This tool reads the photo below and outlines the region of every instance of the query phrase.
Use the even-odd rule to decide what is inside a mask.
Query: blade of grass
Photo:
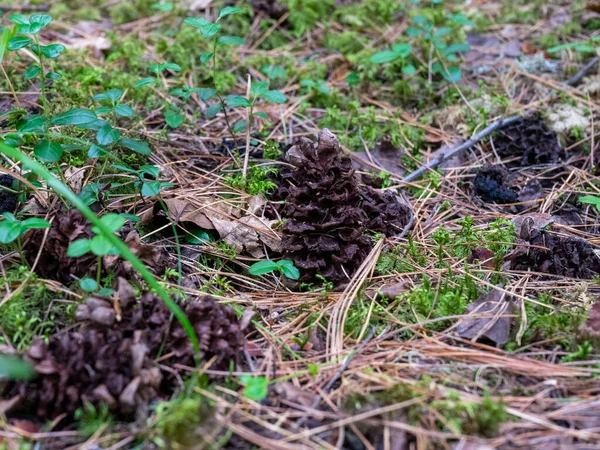
[[[71,190],[55,177],[43,166],[18,150],[0,142],[0,152],[9,157],[19,162],[47,182],[48,186],[72,204],[94,225],[100,230],[102,235],[117,249],[122,257],[132,264],[148,284],[161,298],[165,304],[182,325],[194,347],[196,362],[200,363],[200,352],[198,339],[191,323],[185,314],[160,285],[152,274],[124,243],[103,224],[91,209],[86,206]]]

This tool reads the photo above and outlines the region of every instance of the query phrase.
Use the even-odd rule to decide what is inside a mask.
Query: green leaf
[[[177,128],[183,123],[184,117],[179,111],[176,111],[172,109],[168,109],[165,113],[165,119],[168,125],[173,128]]]
[[[107,98],[111,100],[113,102],[115,102],[120,99],[124,92],[120,89],[111,89],[106,92],[106,94]]]
[[[451,67],[446,69],[445,71],[443,67],[441,69],[441,73],[445,80],[451,82],[456,82],[460,81],[461,77],[461,71],[459,67]]]
[[[90,248],[91,252],[97,256],[104,256],[110,254],[118,254],[116,249],[105,236],[101,235],[97,235],[91,239],[90,244]]]
[[[7,220],[0,222],[0,243],[5,244],[11,243],[19,237],[23,231],[20,222],[6,221]]]
[[[222,36],[218,38],[217,43],[220,44],[226,45],[237,46],[243,45],[247,42],[242,38],[237,36]]]
[[[117,141],[117,144],[132,150],[137,153],[144,155],[150,155],[152,152],[151,148],[149,147],[147,143],[139,141],[134,139],[128,138],[122,138]]]
[[[215,53],[213,52],[204,52],[203,54],[202,52],[200,59],[201,63],[206,63],[212,59]]]
[[[396,44],[392,46],[392,51],[400,55],[401,58],[405,58],[409,56],[412,50],[412,46],[409,44]]]
[[[236,14],[243,12],[247,9],[245,8],[236,7],[230,6],[225,6],[220,12],[218,18],[218,20],[225,17],[229,15]]]
[[[126,221],[130,221],[135,223],[140,222],[141,218],[135,214],[123,213],[118,214],[126,220]]]
[[[157,80],[153,77],[147,77],[138,81],[135,85],[136,88],[147,86],[155,83],[156,81]]]
[[[416,72],[416,68],[411,64],[407,64],[402,67],[402,73],[406,74],[407,75],[414,75]]]
[[[52,59],[57,58],[60,54],[66,50],[65,46],[61,44],[48,44],[50,45],[42,46],[40,47],[41,53],[48,58]]]
[[[248,270],[250,274],[255,276],[267,274],[279,269],[279,265],[276,261],[265,260],[264,261],[260,261],[250,266]]]
[[[115,213],[108,213],[101,217],[100,220],[111,232],[115,232],[120,230],[125,223],[126,219],[120,215]],[[100,233],[100,229],[97,227],[92,227],[92,231],[95,233]]]
[[[275,90],[271,90],[262,94],[262,98],[269,102],[279,104],[285,103],[287,99],[285,95],[279,91]]]
[[[17,356],[0,354],[0,380],[6,380],[10,381],[17,380],[28,380],[33,378],[36,376],[36,372],[30,363]]]
[[[394,51],[388,50],[378,52],[371,56],[370,61],[378,64],[390,62],[394,61],[401,58],[400,54]]]
[[[585,204],[590,204],[596,206],[597,210],[600,211],[600,197],[590,195],[586,195],[586,196],[579,197],[578,201]]]
[[[50,222],[40,218],[29,218],[21,222],[21,225],[24,231],[26,230],[33,229],[41,229],[50,228],[51,226]]]
[[[231,107],[250,107],[251,105],[250,101],[244,97],[240,96],[232,95],[228,95],[226,98],[227,105]]]
[[[422,30],[418,28],[412,27],[408,27],[406,30],[406,34],[411,37],[415,37],[419,36],[422,32]]]
[[[51,121],[54,125],[74,125],[79,126],[88,124],[96,122],[98,119],[96,115],[93,111],[88,110],[79,108],[75,108],[63,113],[58,115],[52,118]]]
[[[108,95],[105,93],[100,93],[95,95],[91,98],[95,101],[100,101],[108,99]]]
[[[257,112],[253,114],[255,117],[259,117],[265,120],[269,120],[269,118],[267,114],[263,112]]]
[[[191,244],[198,245],[203,244],[210,241],[210,236],[203,230],[199,228],[189,229],[185,237],[186,242]]]
[[[445,52],[447,55],[455,53],[466,52],[470,50],[470,45],[466,44],[467,43],[463,43],[461,44],[455,44],[451,45],[447,48],[446,48]]]
[[[67,250],[67,256],[72,257],[79,257],[91,251],[91,241],[87,239],[78,239],[70,244]]]
[[[191,26],[199,29],[203,26],[205,26],[208,24],[212,24],[212,22],[211,22],[206,19],[202,17],[188,17],[184,19],[184,23]]]
[[[29,45],[32,41],[29,37],[23,36],[12,37],[8,42],[8,50],[13,51],[15,51],[25,47]]]
[[[263,376],[253,377],[250,375],[245,375],[240,378],[240,380],[245,386],[243,393],[246,398],[256,401],[260,401],[266,398],[268,394],[268,387],[269,383],[267,379]]]
[[[232,130],[235,133],[239,133],[243,132],[246,128],[246,120],[239,120],[233,125]]]
[[[78,125],[79,128],[96,131],[98,131],[103,127],[109,125],[110,125],[108,121],[103,119],[95,119],[97,120],[91,122]]]
[[[270,83],[269,81],[260,81],[258,82],[252,83],[251,88],[251,94],[255,96],[260,96],[266,92],[267,92],[269,87]]]
[[[34,65],[29,66],[25,71],[24,73],[24,77],[27,81],[28,80],[32,79],[38,76],[41,72],[41,71],[40,67],[34,64]]]
[[[164,182],[152,181],[146,181],[142,185],[141,193],[143,197],[152,197],[158,195],[163,188],[173,187],[173,184]]]
[[[109,152],[109,151],[95,144],[92,144],[88,150],[88,157],[94,159],[102,157],[110,153]]]
[[[300,278],[300,274],[299,270],[295,266],[292,261],[287,260],[279,261],[279,267],[282,273],[288,278],[292,280],[297,280]]]
[[[96,291],[98,287],[97,282],[93,279],[88,277],[83,279],[79,281],[79,283],[82,290],[89,293],[92,292]]]
[[[95,112],[97,115],[106,114],[112,112],[112,108],[109,106],[103,106],[96,109],[95,108]]]
[[[12,14],[12,15],[8,17],[8,20],[13,23],[20,25],[25,25],[30,23],[29,18],[21,14]]]
[[[284,67],[280,66],[272,65],[266,65],[261,68],[261,72],[265,74],[269,78],[273,80],[278,79],[285,79],[287,76],[287,72]]]
[[[141,174],[147,174],[157,179],[160,173],[160,167],[152,165],[143,165],[139,167]]]
[[[202,101],[206,101],[212,98],[216,95],[216,90],[212,88],[193,88],[189,91],[199,93],[200,98]]]
[[[222,111],[222,107],[221,103],[215,103],[207,108],[206,111],[206,115],[207,119],[212,119],[216,117],[218,113]]]
[[[51,23],[53,19],[51,15],[45,14],[34,14],[30,16],[29,21],[30,25],[34,27],[29,33],[36,33]]]
[[[16,223],[20,223],[13,213],[9,212],[5,212],[2,214],[5,219],[6,220],[10,222]]]
[[[150,70],[158,75],[162,73],[162,72],[166,70],[170,70],[175,72],[179,72],[182,70],[180,65],[173,63],[162,63],[160,64],[153,64],[150,66]]]
[[[122,133],[118,130],[113,128],[110,124],[106,124],[98,130],[96,137],[98,144],[103,145],[108,145],[118,140]]]
[[[46,118],[40,115],[31,115],[19,121],[16,127],[18,131],[24,132],[32,132],[43,131],[43,127],[46,123]]]
[[[439,37],[444,36],[449,34],[452,30],[450,27],[442,27],[440,28],[439,28],[435,31],[434,36]]]
[[[208,38],[213,36],[220,30],[220,25],[216,23],[213,23],[201,17],[189,17],[184,20],[184,23],[199,29],[204,38]]]
[[[122,104],[121,104],[114,106],[114,110],[117,115],[123,117],[130,117],[134,115],[134,110],[130,107],[126,105]]]
[[[46,162],[54,162],[58,161],[61,157],[63,153],[63,149],[61,145],[55,142],[51,142],[47,140],[41,140],[36,144],[34,148],[34,152],[35,156],[42,160]]]

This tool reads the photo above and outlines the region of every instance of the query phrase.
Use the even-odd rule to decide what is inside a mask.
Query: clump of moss
[[[167,402],[161,402],[156,407],[156,422],[155,429],[162,440],[166,440],[170,448],[181,449],[196,447],[200,442],[211,443],[210,439],[215,430],[215,425],[212,420],[214,413],[214,406],[206,397],[199,395],[194,395],[190,397],[177,397]]]
[[[35,336],[40,336],[44,339],[48,338],[57,325],[64,325],[72,322],[76,304],[52,303],[57,296],[48,289],[44,283],[39,282],[35,274],[31,274],[27,268],[22,266],[17,266],[7,271],[4,277],[0,277],[0,285],[20,286],[29,277],[27,283],[23,289],[11,297],[9,301],[2,306],[2,312],[0,316],[0,329],[4,330],[0,337],[0,343],[10,344],[20,350],[24,350],[30,346]]]
[[[347,397],[342,405],[342,409],[354,414],[367,411],[417,398],[423,398],[423,401],[409,406],[403,410],[404,418],[409,424],[416,426],[424,426],[429,429],[433,427],[436,431],[449,432],[458,435],[464,434],[473,435],[489,438],[497,435],[500,425],[510,419],[501,399],[493,399],[487,392],[480,403],[462,400],[460,392],[452,389],[439,392],[436,386],[432,385],[429,377],[424,377],[414,386],[402,383],[396,384],[387,390],[368,394],[357,393]],[[380,438],[381,430],[376,427],[367,426],[363,423],[358,423],[361,429],[375,439]],[[442,396],[440,400],[427,401],[426,396],[438,398]],[[432,416],[435,420],[427,420]]]
[[[432,237],[440,247],[447,251],[454,257],[462,259],[471,256],[473,248],[484,247],[494,252],[495,258],[499,261],[510,250],[512,243],[516,241],[515,229],[513,223],[505,219],[501,218],[489,223],[488,229],[475,229],[472,216],[467,216],[460,221],[461,229],[455,233],[451,233],[442,227],[438,228],[432,235]]]
[[[256,195],[260,193],[268,194],[274,191],[278,186],[272,181],[273,177],[277,175],[278,169],[273,167],[251,166],[248,172],[247,177],[245,177],[240,173],[225,177],[223,181],[233,188],[242,190],[251,195]]]
[[[427,260],[421,249],[409,234],[408,239],[408,244],[404,245],[399,245],[390,250],[382,252],[376,264],[375,270],[378,275],[385,275],[393,273],[405,273],[418,271],[427,264]]]
[[[456,391],[451,391],[447,399],[432,402],[430,406],[436,410],[445,420],[436,420],[436,425],[439,431],[448,431],[458,434],[476,435],[489,438],[497,435],[500,425],[508,420],[509,416],[506,411],[502,399],[494,400],[486,393],[481,403],[470,402],[462,400],[460,392]]]
[[[525,302],[525,309],[527,326],[520,342],[523,346],[541,339],[555,339],[557,343],[565,349],[570,350],[576,349],[576,342],[574,342],[573,337],[579,335],[579,330],[587,318],[587,310],[582,306],[567,307],[554,301],[551,294],[542,294],[535,300],[539,303]],[[518,348],[517,342],[507,344],[507,350],[512,350]],[[515,326],[519,328],[523,319],[519,317],[518,322]],[[552,306],[550,308],[546,307],[542,305]]]
[[[397,306],[392,312],[400,322],[410,324],[418,324],[423,323],[423,328],[434,331],[442,331],[453,323],[453,319],[444,320],[445,317],[457,316],[466,313],[467,305],[478,297],[479,292],[470,275],[462,277],[448,275],[437,287],[431,284],[428,278],[424,276],[422,285],[410,291],[398,298]],[[404,337],[409,337],[413,334],[408,330],[404,333]]]

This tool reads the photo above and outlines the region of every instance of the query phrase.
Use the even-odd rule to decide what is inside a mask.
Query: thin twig
[[[414,171],[402,179],[405,182],[411,182],[425,174],[426,172],[435,168],[444,161],[476,144],[477,142],[493,133],[493,132],[505,127],[516,122],[523,117],[520,115],[509,117],[495,122],[475,135],[470,139],[462,144],[455,147],[439,157],[432,160],[425,165]]]
[[[573,76],[565,81],[563,83],[572,86],[578,83],[600,60],[600,56],[596,56],[591,60],[578,72]]]

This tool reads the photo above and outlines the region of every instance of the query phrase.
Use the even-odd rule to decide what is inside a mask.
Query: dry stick
[[[563,83],[571,86],[577,84],[600,60],[600,56],[596,56],[585,65],[580,71],[570,78],[564,81]]]
[[[356,349],[356,350],[350,353],[344,362],[327,383],[322,390],[325,395],[331,390],[334,384],[341,376],[355,356],[359,354],[365,348],[375,335],[376,329],[373,325],[370,332],[366,338]],[[316,409],[322,400],[324,395],[319,394],[312,403],[311,409]],[[307,420],[308,416],[304,416],[296,423],[296,428],[300,428]]]
[[[516,122],[522,118],[521,114],[511,117],[499,120],[489,126],[476,134],[470,139],[462,144],[455,147],[439,157],[432,160],[423,166],[403,178],[403,182],[411,182],[425,174],[426,172],[435,168],[443,162],[456,154],[468,149],[477,143],[477,142],[493,133],[493,132],[505,127]]]

